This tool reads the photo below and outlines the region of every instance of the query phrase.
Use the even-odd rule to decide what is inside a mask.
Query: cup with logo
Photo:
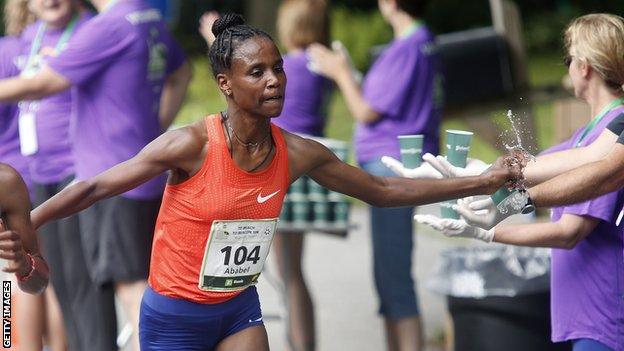
[[[473,134],[472,132],[450,129],[446,131],[446,155],[448,162],[457,167],[466,167],[467,157],[470,150],[470,146]],[[459,219],[460,217],[458,213],[452,209],[452,205],[456,204],[456,200],[441,203],[441,214],[443,218]]]
[[[424,135],[418,134],[416,135],[401,135],[397,137],[399,142],[400,149],[401,161],[404,167],[410,169],[418,168],[421,164],[421,157],[424,139]]]

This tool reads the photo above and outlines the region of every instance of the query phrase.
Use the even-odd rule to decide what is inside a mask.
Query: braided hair
[[[212,31],[216,38],[209,50],[208,54],[213,74],[215,77],[219,74],[231,68],[233,54],[235,49],[246,40],[256,36],[264,36],[272,41],[271,36],[262,30],[252,27],[246,24],[244,18],[239,14],[231,13],[227,13],[214,22],[212,27]]]

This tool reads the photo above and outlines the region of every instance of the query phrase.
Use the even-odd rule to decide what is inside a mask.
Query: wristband
[[[31,264],[31,268],[29,272],[26,276],[22,277],[18,276],[20,275],[16,273],[16,276],[19,282],[24,282],[30,279],[34,273],[36,269],[35,264],[36,263],[34,258],[31,254],[27,253],[27,257],[28,257]]]

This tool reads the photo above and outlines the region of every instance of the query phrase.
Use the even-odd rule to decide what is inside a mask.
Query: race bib
[[[277,219],[267,219],[265,220],[231,220],[213,221],[209,238],[206,247],[199,278],[199,289],[206,291],[213,291],[224,292],[241,290],[251,285],[256,284],[261,273],[270,248],[277,224]]]

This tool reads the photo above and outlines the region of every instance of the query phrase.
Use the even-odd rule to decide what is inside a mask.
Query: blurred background
[[[527,89],[512,89],[506,94],[501,90],[498,94],[486,93],[485,99],[470,99],[472,104],[512,95],[520,105],[509,103],[492,105],[471,113],[481,119],[490,120],[505,129],[507,121],[505,116],[507,109],[515,107],[532,116],[535,126],[535,144],[542,149],[567,136],[567,120],[562,121],[557,118],[557,111],[568,106],[557,106],[556,102],[561,96],[562,79],[567,71],[562,62],[562,29],[571,19],[580,15],[595,12],[624,13],[624,2],[603,0],[516,0],[511,2],[517,6],[521,23],[522,44],[526,52]],[[204,12],[211,10],[241,12],[252,24],[257,25],[274,34],[276,13],[280,0],[249,1],[239,0],[151,0],[153,4],[162,9],[177,37],[192,58],[194,69],[194,78],[184,106],[176,122],[181,125],[198,119],[207,114],[223,108],[224,102],[214,85],[205,55],[207,45],[197,32],[199,18]],[[342,41],[350,52],[358,69],[365,72],[374,58],[374,47],[392,40],[392,30],[382,19],[375,0],[333,0],[331,4],[331,39]],[[429,27],[439,36],[493,26],[491,0],[432,0],[429,4],[424,17]],[[330,106],[326,133],[329,138],[349,141],[352,134],[353,120],[336,89]],[[490,162],[498,154],[492,142],[477,135],[470,155]],[[475,117],[455,113],[453,101],[448,101],[442,128],[475,129],[468,125],[465,117]],[[473,66],[466,64],[457,70],[475,70]],[[464,51],[479,50],[467,46]],[[585,113],[579,113],[580,118],[586,118]],[[498,55],[506,55],[503,48]]]

